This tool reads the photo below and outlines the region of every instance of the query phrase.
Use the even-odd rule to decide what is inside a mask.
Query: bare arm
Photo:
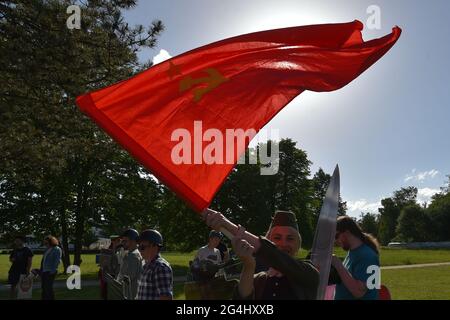
[[[239,227],[227,219],[220,213],[210,209],[206,209],[203,213],[204,217],[206,221],[207,225],[216,230],[220,231],[221,228],[223,228],[230,232],[234,236],[237,234]],[[241,238],[249,243],[253,247],[256,252],[261,246],[260,242],[259,237],[249,232],[245,231]]]
[[[363,282],[352,277],[352,276],[342,263],[337,257],[333,256],[332,261],[333,266],[335,267],[342,281],[345,286],[355,298],[360,298],[364,296],[367,291],[367,287]]]
[[[303,285],[309,288],[309,294],[311,298],[316,295],[317,288],[319,280],[319,274],[316,268],[310,263],[299,261],[285,253],[277,249],[270,241],[262,239],[246,231],[239,235],[238,237],[248,242],[258,257],[264,258],[264,262],[287,276],[289,280]],[[235,237],[237,236],[239,227],[227,219],[222,214],[206,208],[205,213],[204,212],[207,225],[219,231],[222,228],[227,230]]]
[[[254,290],[254,276],[256,264],[254,257],[253,258],[254,248],[247,241],[241,238],[245,232],[244,228],[240,228],[235,237],[233,238],[232,243],[233,248],[236,254],[241,260],[243,263],[243,267],[241,273],[240,280],[238,288],[240,297],[245,298],[249,297],[253,294]]]

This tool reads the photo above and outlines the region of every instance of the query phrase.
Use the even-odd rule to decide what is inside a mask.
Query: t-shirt
[[[374,265],[379,267],[379,257],[377,253],[366,244],[363,244],[355,249],[349,251],[343,263],[345,267],[350,273],[354,279],[367,283],[368,278],[374,274],[367,267]],[[354,300],[356,299],[346,287],[343,283],[341,283],[336,285],[335,300]],[[374,300],[378,299],[378,291],[375,287],[374,289],[368,289],[365,295],[359,299],[366,300]]]
[[[220,251],[216,248],[211,249],[207,246],[204,246],[199,249],[196,257],[201,261],[203,260],[207,260],[212,262],[215,264],[220,264],[222,261]]]
[[[15,249],[11,252],[10,257],[14,259],[9,272],[12,273],[22,274],[26,274],[27,270],[28,258],[33,257],[33,253],[28,247],[24,247],[19,249]]]

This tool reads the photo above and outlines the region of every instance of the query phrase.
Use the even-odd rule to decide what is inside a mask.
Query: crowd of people
[[[242,263],[240,280],[233,293],[233,299],[290,300],[294,299],[313,300],[317,298],[319,282],[319,270],[310,260],[297,258],[302,242],[295,214],[288,211],[277,211],[274,216],[265,236],[257,236],[247,231],[244,227],[233,223],[218,212],[206,208],[204,212],[205,223],[212,229],[208,237],[208,243],[199,249],[193,263],[206,263],[218,266],[222,265],[230,260],[230,252],[224,242],[222,230],[233,236],[231,242],[233,254],[239,258]],[[100,270],[101,290],[103,299],[108,298],[108,283],[105,279],[107,275],[119,283],[127,283],[128,292],[123,294],[125,299],[148,300],[173,300],[173,274],[171,266],[161,255],[163,244],[163,237],[157,230],[147,229],[140,233],[134,229],[127,229],[119,236],[112,236],[108,262],[102,265]],[[337,221],[335,244],[348,252],[344,262],[333,255],[330,282],[336,285],[334,300],[370,299],[378,299],[378,289],[367,285],[367,281],[371,274],[367,270],[374,266],[379,267],[379,246],[376,239],[362,231],[358,224],[351,217],[341,216]],[[9,271],[8,281],[11,286],[11,299],[17,295],[17,287],[22,275],[27,276],[33,273],[41,277],[42,295],[43,300],[55,299],[53,286],[62,254],[57,238],[48,235],[43,241],[46,247],[42,257],[40,268],[32,271],[33,252],[25,245],[25,237],[17,236],[14,242],[15,247],[10,256],[11,267]]]
[[[301,246],[302,239],[299,230],[295,214],[288,211],[277,211],[274,216],[265,236],[257,236],[247,231],[241,226],[233,223],[224,217],[221,213],[208,209],[204,213],[206,224],[215,230],[225,230],[233,236],[232,243],[233,250],[243,263],[240,280],[234,294],[234,299],[285,300],[316,300],[319,284],[319,269],[309,260],[296,258]],[[343,262],[333,254],[332,259],[332,278],[328,282],[336,285],[334,300],[375,300],[379,298],[379,289],[368,284],[368,279],[372,275],[368,270],[379,267],[379,245],[377,240],[369,234],[364,233],[358,224],[351,218],[347,216],[342,216],[337,219],[335,244],[348,252]]]
[[[103,300],[108,298],[108,282],[104,279],[107,274],[114,279],[120,284],[127,283],[128,292],[125,292],[123,298],[130,300],[169,300],[173,299],[173,274],[171,266],[161,255],[161,250],[163,246],[163,237],[157,230],[149,229],[145,230],[140,233],[134,229],[128,229],[120,236],[113,236],[111,240],[110,253],[107,263],[102,265],[100,272],[102,295]]]

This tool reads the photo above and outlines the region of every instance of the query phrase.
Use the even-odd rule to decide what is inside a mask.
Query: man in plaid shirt
[[[173,294],[173,277],[172,270],[168,262],[159,255],[163,242],[161,234],[158,231],[149,229],[142,232],[139,237],[139,250],[145,261],[145,263],[143,271],[138,282],[137,300],[172,300]]]

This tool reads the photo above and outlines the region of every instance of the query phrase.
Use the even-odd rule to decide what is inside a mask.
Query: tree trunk
[[[81,257],[82,249],[82,240],[84,232],[84,213],[86,205],[84,204],[86,203],[85,198],[86,181],[82,173],[81,178],[78,182],[77,193],[77,202],[75,214],[75,225],[74,258],[74,265],[81,266],[82,261]]]
[[[70,264],[70,256],[68,240],[67,221],[66,215],[65,208],[61,208],[60,216],[61,222],[61,227],[62,247],[63,253],[62,260],[64,268],[65,272]]]
[[[76,214],[75,232],[74,251],[74,265],[82,266],[81,265],[82,261],[81,257],[82,249],[82,241],[84,230],[84,219],[83,208],[81,204],[81,202],[80,205],[77,205]],[[84,195],[80,195],[81,198]],[[79,201],[82,202],[82,199]]]

